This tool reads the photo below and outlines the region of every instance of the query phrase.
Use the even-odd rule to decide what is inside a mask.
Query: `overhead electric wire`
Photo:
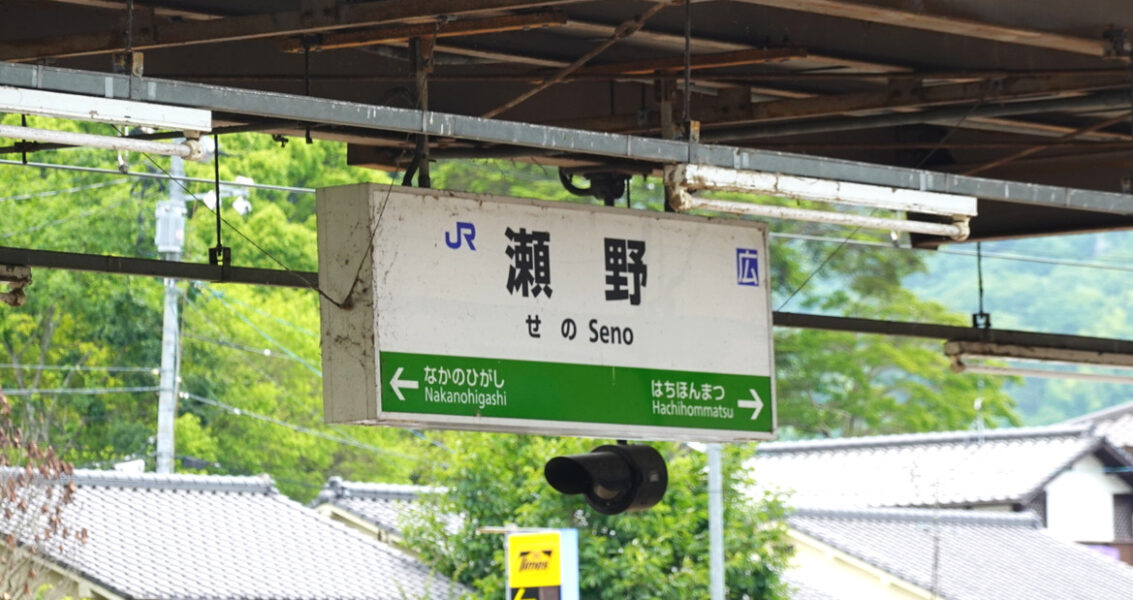
[[[213,290],[208,289],[212,296],[222,304],[234,315],[254,331],[266,340],[281,350],[287,355],[304,366],[318,377],[322,378],[322,371],[275,339],[265,331],[253,323],[246,317],[237,311],[222,297]]]
[[[240,299],[231,296],[213,288],[208,282],[198,281],[193,281],[192,285],[198,289],[207,290],[214,295],[221,297],[252,311],[266,318],[268,318],[306,335],[316,338],[319,334],[318,332],[309,330],[280,317],[266,312],[259,308],[248,304]]]
[[[311,428],[245,410],[229,404],[194,394],[182,392],[181,397],[203,404],[220,408],[236,416],[243,416],[280,426],[302,433],[337,443],[368,451],[376,454],[394,456],[401,458],[417,461],[423,460],[425,458],[389,450],[344,437],[334,435]]]
[[[20,201],[66,194],[71,194],[125,184],[131,181],[126,178],[122,178],[114,181],[79,186],[58,190],[49,190],[5,197],[0,197],[0,202],[9,202]]]
[[[231,342],[203,337],[183,331],[183,337],[204,342],[211,343],[257,355],[298,361],[312,371],[317,377],[322,378],[321,370],[314,368],[295,353],[285,348],[272,340],[278,346],[287,350],[288,354],[265,353],[265,351],[271,352],[269,348],[257,348]],[[418,429],[406,429],[411,435],[442,449],[449,450],[447,446],[427,436]],[[282,385],[274,376],[264,371],[250,361],[246,360],[247,364],[264,376]],[[234,314],[243,319],[235,309],[228,307]],[[345,436],[353,438],[348,433],[342,432]],[[193,304],[186,305],[195,309]],[[317,417],[316,413],[311,414]]]
[[[1133,265],[1127,264],[1095,262],[1008,253],[985,252],[981,255],[986,259],[992,259],[1094,269],[1133,272]],[[904,246],[894,246],[890,243],[859,240],[851,240],[845,245],[882,249],[922,252],[970,257],[977,257],[977,252],[948,248],[927,249]],[[768,235],[772,238],[780,238],[793,240],[840,244],[845,241],[841,238],[833,238],[803,234],[779,233],[773,232]]]
[[[60,388],[38,389],[6,389],[0,390],[6,396],[57,395],[102,395],[122,393],[142,393],[155,392],[161,389],[157,386],[144,386],[140,387],[100,388]]]
[[[184,183],[197,183],[213,185],[215,180],[202,178],[183,176],[173,176],[169,174],[135,171],[124,173],[116,169],[111,169],[73,165],[64,165],[53,163],[46,163],[32,162],[24,163],[20,161],[5,159],[0,159],[0,165],[21,166],[103,174],[153,179],[178,181]],[[314,188],[277,185],[235,181],[221,181],[224,186],[242,187],[252,189],[293,193],[316,193]]]
[[[260,348],[220,339],[207,337],[190,333],[184,333],[183,337],[196,341],[211,344],[245,352],[253,355],[266,357],[294,361],[292,357],[286,354],[273,352],[270,348]]]
[[[90,365],[57,365],[35,364],[7,363],[0,363],[0,368],[11,369],[18,369],[56,371],[89,371],[154,373],[159,367],[104,366]]]
[[[89,217],[110,211],[119,207],[131,201],[131,198],[127,198],[106,206],[90,210],[74,215],[57,219],[20,230],[0,233],[0,238],[8,238],[29,233],[33,233],[51,227],[72,221]]]

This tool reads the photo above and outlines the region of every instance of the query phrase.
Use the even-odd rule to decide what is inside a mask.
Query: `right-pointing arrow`
[[[758,417],[764,406],[763,402],[755,390],[748,388],[753,400],[738,400],[736,405],[740,408],[748,408],[753,409],[753,413],[750,419],[754,420]]]

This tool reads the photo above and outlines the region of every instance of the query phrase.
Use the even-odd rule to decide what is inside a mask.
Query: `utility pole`
[[[176,416],[179,387],[180,348],[179,339],[179,312],[178,301],[180,292],[175,279],[165,278],[164,284],[163,316],[156,453],[156,473],[169,474],[173,472],[174,447],[174,423]],[[185,223],[185,194],[180,180],[175,178],[184,176],[184,160],[174,155],[171,160],[168,198],[158,203],[156,210],[156,226],[155,243],[163,260],[179,261],[183,250]]]
[[[719,443],[707,443],[706,448],[708,460],[708,494],[710,581],[710,600],[724,600],[725,594],[723,531],[723,493],[721,455],[721,448]]]
[[[156,473],[172,474],[175,454],[174,423],[176,418],[180,379],[180,353],[179,300],[181,293],[177,280],[166,278],[164,282],[163,316],[156,453]],[[184,158],[171,156],[168,198],[157,204],[155,243],[163,260],[180,261],[184,246],[187,193],[181,182],[185,175]],[[252,209],[246,184],[255,183],[250,177],[236,176],[237,187],[211,191],[212,205],[219,212],[223,197],[236,197],[232,207],[240,215],[247,215]],[[206,153],[219,152],[219,148],[205,145]],[[208,206],[210,196],[206,194],[201,200]]]

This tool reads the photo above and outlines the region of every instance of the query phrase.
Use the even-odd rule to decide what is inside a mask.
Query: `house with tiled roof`
[[[269,477],[134,474],[79,470],[62,483],[74,482],[73,502],[62,506],[62,520],[69,531],[87,530],[86,540],[44,545],[39,549],[40,579],[56,586],[53,595],[113,600],[176,600],[201,597],[216,600],[354,599],[364,600],[446,599],[459,597],[469,590],[436,573],[406,552],[342,525],[280,494]],[[0,472],[0,486],[6,477],[16,476],[11,472]],[[0,519],[0,530],[13,521]]]
[[[895,435],[761,444],[748,466],[759,488],[788,493],[793,506],[852,509],[873,507],[948,508],[1006,512],[1033,511],[1051,536],[1085,544],[1129,561],[1133,558],[1133,462],[1131,456],[1085,424],[983,431]]]
[[[794,587],[793,600],[1126,600],[1133,596],[1133,567],[1050,535],[1031,512],[1012,513],[947,509],[902,509],[880,508],[836,509],[801,508],[789,518],[789,533],[796,552],[786,579]]]

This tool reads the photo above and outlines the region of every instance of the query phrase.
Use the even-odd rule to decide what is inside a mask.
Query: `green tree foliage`
[[[406,431],[322,425],[317,296],[311,291],[197,283],[181,283],[181,398],[176,426],[177,454],[212,473],[272,473],[285,493],[308,500],[331,473],[359,480],[407,480],[419,464],[413,448],[429,443]],[[29,437],[41,444],[54,443],[64,457],[80,466],[102,465],[132,457],[152,457],[156,423],[157,369],[160,359],[162,288],[161,280],[35,268],[25,307],[0,307],[0,364],[0,385],[10,393],[14,417]],[[154,208],[169,193],[167,181],[35,168],[3,167],[6,195],[0,201],[0,245],[154,258]],[[317,268],[312,194],[299,191],[256,190],[251,193],[252,213],[244,217],[225,207],[224,244],[231,247],[236,265],[311,271]],[[243,175],[292,186],[321,186],[386,177],[381,172],[342,168],[342,145],[296,141],[283,148],[266,136],[247,135],[222,136],[221,178],[227,180]],[[210,183],[188,183],[190,216],[184,260],[205,263],[208,249],[216,243],[214,213],[198,200],[213,189]],[[35,161],[105,168],[115,166],[114,152],[70,149],[32,154]],[[170,169],[168,158],[129,154],[129,169],[159,174]],[[211,180],[212,164],[186,164],[189,175]],[[73,124],[32,120],[33,127],[76,128]],[[106,134],[106,126],[91,126],[83,129]]]
[[[312,291],[182,282],[182,395],[176,427],[179,455],[195,458],[194,468],[214,473],[271,473],[287,494],[306,501],[332,473],[356,480],[436,482],[451,489],[437,509],[465,516],[465,533],[449,538],[429,524],[418,524],[411,538],[430,560],[487,593],[500,590],[499,538],[470,534],[478,525],[570,526],[582,529],[583,588],[598,598],[704,596],[706,529],[703,455],[676,445],[663,445],[672,478],[666,501],[643,515],[599,517],[551,491],[541,480],[540,466],[551,455],[589,451],[595,442],[520,436],[419,433],[390,429],[322,425],[318,298]],[[83,466],[134,456],[152,457],[157,393],[122,391],[157,386],[162,290],[161,280],[37,270],[25,308],[0,307],[0,350],[4,364],[19,364],[0,373],[0,382],[11,391],[14,414],[32,435],[55,443],[65,458]],[[790,435],[807,436],[966,428],[978,417],[995,424],[1013,419],[1011,404],[994,381],[949,373],[938,343],[801,330],[776,331],[780,417]],[[0,173],[9,199],[0,200],[0,244],[154,258],[154,206],[169,193],[164,181],[6,166]],[[924,268],[918,254],[773,239],[771,253],[775,308],[879,318],[959,323],[958,317],[903,290],[900,282]],[[314,271],[317,259],[312,194],[293,190],[252,190],[249,216],[224,208],[223,241],[232,248],[235,265]],[[296,140],[283,147],[266,136],[243,134],[222,137],[221,179],[245,175],[265,183],[315,187],[361,181],[390,182],[387,173],[345,167],[342,145]],[[737,597],[776,598],[783,593],[777,575],[785,556],[778,501],[762,498],[753,507],[728,494],[729,585]],[[436,164],[433,183],[451,189],[597,203],[565,193],[551,167],[494,160]],[[214,213],[193,198],[184,260],[202,263],[216,241]],[[114,153],[62,149],[33,156],[36,160],[101,167],[114,165]],[[635,177],[631,189],[633,208],[661,210],[660,183]],[[170,167],[168,159],[129,155],[130,168],[159,174]],[[844,231],[775,223],[778,234],[844,236]],[[211,180],[212,164],[188,164],[188,174]],[[195,182],[187,186],[192,198],[204,197],[212,185]],[[751,447],[730,450],[730,475]],[[983,415],[972,408],[976,398],[983,398]],[[48,370],[34,365],[92,368]],[[65,387],[77,393],[46,392]]]
[[[109,365],[132,365],[156,351],[158,342],[151,333],[160,320],[160,293],[146,282],[86,273],[35,270],[26,305],[20,308],[0,307],[0,382],[12,398],[13,416],[28,438],[44,445],[52,442],[60,453],[74,462],[103,460],[143,450],[152,429],[144,424],[153,410],[136,405],[137,395],[129,393],[45,394],[39,391],[63,388],[97,390],[153,387],[156,380],[148,370],[120,371],[103,369]],[[139,223],[154,211],[142,199],[153,187],[149,182],[123,177],[68,172],[47,169],[5,167],[0,205],[0,245],[79,252],[128,255],[152,252],[152,241],[138,234]],[[31,157],[36,160],[90,166],[105,166],[108,153],[76,149],[42,152]],[[73,124],[32,117],[28,125],[76,129]],[[19,117],[8,114],[4,123],[19,123]],[[129,315],[129,319],[111,320],[107,315]]]
[[[940,341],[816,330],[778,329],[776,333],[776,379],[781,423],[787,426],[787,434],[835,436],[967,429],[977,421],[992,426],[1019,423],[1012,398],[1003,392],[1001,379],[990,376],[952,373]],[[773,282],[778,309],[840,315],[871,319],[965,325],[966,319],[935,302],[924,300],[902,286],[902,280],[925,269],[922,255],[880,248],[827,244],[802,245],[784,240],[773,248]],[[799,228],[780,225],[778,230],[789,235]],[[855,234],[860,241],[877,242],[876,238]]]
[[[646,512],[607,516],[588,509],[579,496],[565,497],[552,490],[543,479],[542,465],[551,456],[588,452],[599,443],[592,440],[530,436],[467,433],[445,436],[445,448],[436,450],[435,468],[425,477],[446,487],[446,492],[432,497],[428,508],[406,525],[407,539],[434,567],[474,587],[483,598],[504,596],[503,541],[500,535],[476,533],[481,526],[579,528],[580,592],[582,598],[621,600],[626,598],[679,599],[708,597],[708,561],[706,455],[679,444],[657,444],[669,467],[669,487],[664,500]],[[757,503],[737,492],[744,482],[738,465],[746,452],[739,446],[726,451],[725,470],[726,577],[729,599],[784,599],[787,587],[779,578],[789,554],[784,521],[785,509],[777,498],[761,498]],[[456,536],[447,531],[451,515],[460,515],[460,529]]]
[[[982,243],[985,308],[996,328],[1028,330],[1124,339],[1133,337],[1133,322],[1128,317],[1133,300],[1133,289],[1129,285],[1129,260],[1133,253],[1133,239],[1125,232],[1106,233]],[[1010,382],[1005,390],[1017,399],[1023,421],[1034,425],[1058,422],[1130,400],[1127,385],[1069,379],[1028,378]],[[976,312],[979,300],[977,264],[974,245],[954,246],[929,258],[927,272],[909,278],[908,287],[922,297],[932,297],[956,312]]]

